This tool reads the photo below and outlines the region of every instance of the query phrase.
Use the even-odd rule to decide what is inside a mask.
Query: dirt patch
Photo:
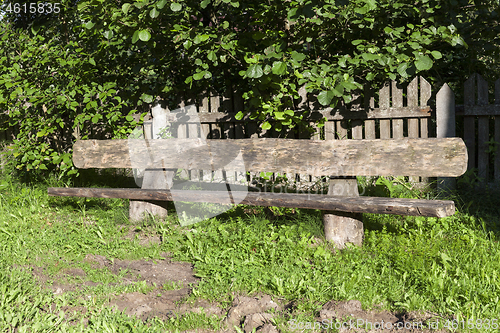
[[[103,269],[106,268],[114,274],[123,276],[119,285],[125,285],[140,281],[145,281],[147,285],[162,288],[165,283],[176,283],[181,286],[186,287],[199,281],[199,278],[195,277],[190,263],[172,261],[168,254],[162,254],[163,259],[154,261],[138,260],[110,260],[104,256],[89,254],[85,257],[85,261],[91,264],[93,268]],[[81,268],[73,267],[63,269],[56,275],[54,283],[50,284],[46,269],[41,267],[34,266],[29,268],[39,283],[53,290],[54,294],[60,294],[64,292],[76,291],[85,286],[96,286],[103,283],[88,281],[84,281],[78,284],[74,283],[64,283],[70,278],[79,278],[79,280],[84,280],[87,276],[86,272]]]
[[[188,312],[201,313],[205,313],[208,317],[213,315],[220,316],[223,314],[223,309],[205,300],[198,300],[192,304],[185,303],[180,305],[175,303],[182,300],[191,293],[189,288],[184,288],[179,290],[161,291],[153,291],[147,294],[136,292],[123,294],[112,300],[109,305],[119,311],[124,311],[127,315],[139,317],[140,319],[145,320],[156,317],[161,320],[166,320],[172,317],[180,316]]]
[[[241,327],[242,323],[245,332],[248,333],[256,329],[256,332],[264,333],[279,332],[273,324],[273,320],[277,314],[283,310],[283,306],[272,300],[269,295],[265,295],[262,297],[256,298],[241,296],[234,299],[232,306],[229,310],[225,321],[227,326],[231,329],[235,326]],[[269,313],[268,310],[274,310],[274,313]]]
[[[163,260],[152,261],[138,260],[120,260],[116,259],[112,261],[103,256],[89,254],[84,259],[96,268],[108,268],[114,275],[123,275],[123,280],[125,284],[140,281],[144,281],[150,286],[155,286],[160,287],[169,282],[177,282],[184,286],[187,286],[192,283],[196,283],[200,280],[193,275],[192,264],[188,263],[171,261],[167,253],[162,254]]]
[[[68,283],[63,282],[69,277],[73,277],[86,278],[86,273],[80,268],[68,268],[64,269],[59,273],[57,277],[58,279],[52,283],[50,283],[51,280],[45,272],[44,268],[39,267],[31,267],[32,273],[38,282],[40,284],[52,290],[55,295],[60,295],[66,292],[71,292],[79,290],[85,287],[91,287],[99,285],[100,283],[89,281],[84,281],[80,284]]]
[[[200,280],[194,276],[191,263],[173,262],[166,252],[162,260],[112,260],[100,255],[89,254],[84,258],[93,268],[108,269],[111,273],[122,277],[118,285],[125,285],[144,280],[152,290],[146,294],[139,292],[126,293],[119,295],[109,295],[109,306],[130,316],[135,316],[144,321],[154,318],[164,320],[190,313],[203,313],[209,316],[214,315],[224,319],[225,332],[235,332],[234,326],[242,328],[244,332],[275,333],[280,332],[275,323],[278,317],[290,319],[284,331],[300,331],[319,332],[324,331],[327,325],[342,332],[373,333],[377,332],[432,333],[450,332],[446,330],[427,329],[437,321],[444,322],[437,314],[413,312],[402,314],[381,310],[363,310],[358,300],[342,301],[331,300],[322,306],[315,321],[310,323],[299,323],[293,320],[295,304],[273,299],[268,295],[260,295],[256,297],[237,296],[228,309],[201,299],[190,303],[182,302],[191,294],[191,287]],[[31,267],[32,273],[40,283],[50,289],[56,295],[102,284],[86,280],[88,276],[83,269],[76,267],[65,268],[58,273],[54,283],[50,284],[44,269],[39,267]],[[83,318],[88,310],[76,308],[64,309],[71,313],[78,312]],[[79,281],[78,283],[65,283],[69,278]],[[176,289],[170,291],[163,288],[165,284]],[[337,326],[351,321],[353,325]],[[205,329],[195,332],[210,332]]]
[[[361,302],[357,300],[341,301],[332,300],[323,305],[319,313],[318,321],[321,325],[316,326],[326,328],[326,326],[338,328],[340,332],[372,333],[379,332],[389,332],[394,331],[406,333],[444,333],[449,331],[445,330],[428,329],[441,318],[428,314],[421,314],[414,312],[404,314],[400,314],[387,311],[367,310],[363,310],[361,306]]]

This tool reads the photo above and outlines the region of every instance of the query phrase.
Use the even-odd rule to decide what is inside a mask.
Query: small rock
[[[263,325],[267,323],[273,318],[273,314],[269,313],[253,313],[255,314],[247,315],[244,322],[244,331],[247,333],[251,332],[254,328],[258,329],[262,327]]]
[[[256,332],[261,333],[279,333],[279,332],[276,327],[271,324],[267,323],[261,328],[261,329]]]
[[[231,328],[235,326],[239,326],[242,320],[242,318],[250,314],[265,312],[271,309],[279,310],[280,306],[272,300],[269,295],[264,295],[261,299],[246,297],[240,297],[236,298],[233,302],[233,307],[229,311],[226,320],[226,322]]]

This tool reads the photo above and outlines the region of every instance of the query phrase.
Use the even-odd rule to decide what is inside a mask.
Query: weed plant
[[[108,270],[91,267],[84,259],[87,254],[103,255],[111,259],[140,259],[162,260],[161,253],[169,252],[174,259],[193,263],[196,276],[201,278],[187,301],[202,298],[228,306],[236,295],[265,293],[293,306],[275,320],[280,330],[289,331],[288,320],[314,321],[322,305],[330,300],[360,300],[365,309],[377,307],[400,313],[412,311],[435,313],[443,320],[473,321],[474,325],[497,319],[500,312],[500,251],[498,237],[500,218],[498,192],[481,193],[463,189],[452,195],[458,207],[455,216],[440,219],[432,218],[364,214],[365,239],[363,247],[350,247],[340,252],[324,241],[320,211],[238,206],[214,218],[186,227],[180,227],[173,211],[165,222],[150,219],[139,225],[132,226],[126,218],[128,205],[126,200],[71,198],[49,198],[46,193],[47,186],[57,184],[58,179],[52,178],[42,184],[24,184],[4,171],[0,183],[0,331],[7,332],[169,332],[199,329],[217,331],[223,328],[222,318],[196,314],[174,317],[167,321],[153,320],[146,322],[112,311],[107,305],[110,295],[135,291],[147,293],[149,287],[140,282],[125,286],[116,285],[123,276],[111,274]],[[33,278],[33,270],[44,267],[49,281],[57,281],[62,270],[70,267],[83,269],[87,274],[85,279],[102,284],[56,296]],[[403,179],[394,179],[387,183],[373,179],[358,179],[367,194],[376,190],[385,195],[434,199],[436,192],[415,189]],[[142,247],[137,240],[124,237],[130,228],[138,232],[159,236],[162,243]],[[163,290],[183,287],[174,283],[165,283]],[[457,331],[495,331],[482,328],[475,330],[465,329]]]

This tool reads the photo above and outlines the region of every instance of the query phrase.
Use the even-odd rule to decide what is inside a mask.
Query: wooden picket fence
[[[450,91],[445,99],[445,103],[449,105],[450,121],[460,124],[459,130],[455,132],[456,136],[463,138],[468,149],[468,171],[475,175],[479,184],[489,184],[500,181],[500,151],[498,150],[500,145],[500,79],[496,80],[492,89],[494,98],[490,99],[489,87],[485,79],[480,75],[476,73],[468,78],[464,85],[463,97],[464,96],[463,104],[455,106],[454,93]]]

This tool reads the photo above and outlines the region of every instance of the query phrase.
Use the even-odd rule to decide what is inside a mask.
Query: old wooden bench
[[[223,196],[217,191],[160,189],[132,188],[48,188],[48,194],[54,196],[68,196],[114,198],[149,201],[177,201],[228,204],[236,203],[258,206],[271,206],[316,209],[324,211],[325,237],[341,248],[347,242],[361,244],[363,237],[363,227],[359,213],[392,214],[414,216],[443,217],[453,215],[455,210],[454,201],[359,196],[355,176],[393,176],[456,177],[463,174],[467,167],[467,151],[463,141],[459,138],[347,140],[308,140],[265,138],[229,140],[180,139],[130,140],[80,140],[74,146],[73,164],[80,168],[144,168],[150,170],[217,170],[251,172],[270,172],[307,174],[315,176],[331,176],[328,194],[254,192],[231,191],[229,196]]]

